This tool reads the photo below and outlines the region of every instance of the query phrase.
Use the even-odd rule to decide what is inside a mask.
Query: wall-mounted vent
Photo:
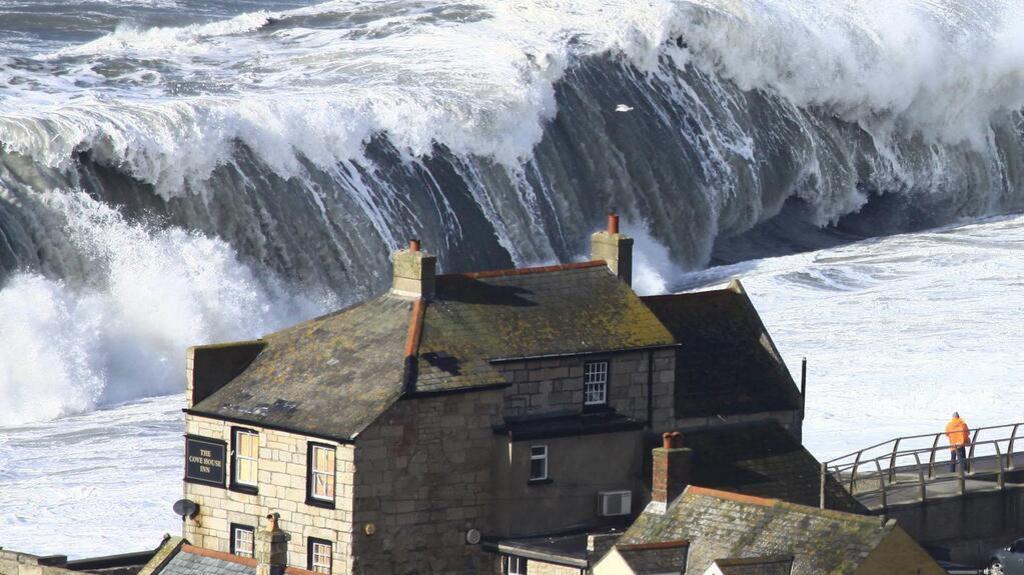
[[[631,492],[627,490],[620,490],[616,491],[605,491],[599,493],[599,506],[602,516],[616,516],[629,515],[631,512]]]

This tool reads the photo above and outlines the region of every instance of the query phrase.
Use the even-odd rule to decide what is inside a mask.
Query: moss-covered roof
[[[820,463],[787,431],[775,421],[712,428],[687,433],[684,439],[685,445],[694,450],[694,462],[690,484],[762,497],[775,498],[804,505],[817,506],[820,500]],[[866,514],[866,509],[829,475],[826,479],[826,506],[831,509]]]
[[[508,384],[491,362],[505,359],[596,352],[674,345],[674,338],[636,294],[600,261],[581,264],[472,274],[441,275],[436,278],[436,294],[419,309],[406,299],[385,295],[350,308],[265,336],[265,347],[242,373],[194,407],[192,412],[350,441],[404,393],[423,394]]]
[[[737,280],[726,289],[672,295],[645,297],[643,301],[669,330],[680,344],[678,354],[680,364],[688,367],[677,372],[676,411],[678,417],[736,414],[795,409],[800,407],[799,391],[752,303]]]
[[[879,518],[829,510],[691,486],[661,514],[648,510],[642,513],[619,541],[617,545],[646,544],[668,541],[687,540],[690,544],[685,575],[700,575],[718,558],[772,555],[793,555],[792,575],[851,574],[893,530],[896,522],[884,522]]]
[[[193,412],[307,433],[315,436],[344,440],[353,438],[401,396],[405,363],[405,352],[412,302],[385,295],[350,308],[308,321],[266,336],[264,349],[240,375],[193,407]]]

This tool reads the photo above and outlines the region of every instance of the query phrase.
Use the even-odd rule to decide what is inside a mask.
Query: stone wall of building
[[[184,482],[185,497],[199,503],[199,514],[196,519],[185,521],[183,536],[194,545],[224,552],[230,552],[229,526],[233,523],[262,528],[269,513],[280,513],[280,527],[289,534],[288,565],[303,569],[307,568],[307,540],[311,537],[335,542],[333,558],[333,573],[348,574],[351,568],[352,519],[355,447],[286,432],[245,425],[259,433],[258,494],[242,493],[228,489]],[[336,446],[335,509],[327,509],[307,504],[307,450],[309,441]],[[232,423],[189,415],[186,419],[187,434],[226,441],[230,450]],[[231,466],[230,455],[225,465]]]
[[[564,437],[536,439],[512,442],[503,437],[502,447],[494,452],[495,479],[493,486],[495,497],[492,523],[494,536],[513,537],[558,532],[574,526],[621,525],[626,517],[602,517],[599,508],[599,492],[629,490],[634,511],[641,509],[640,502],[646,502],[647,490],[643,483],[643,466],[650,453],[646,451],[642,430]],[[547,446],[548,457],[548,479],[544,481],[530,481],[530,449],[539,445]]]
[[[64,568],[63,565],[66,561],[66,557],[60,556],[44,557],[0,549],[0,575],[69,575],[77,572]]]
[[[483,551],[480,545],[466,544],[466,531],[476,529],[485,534],[490,533],[489,512],[492,502],[492,459],[501,439],[492,429],[502,421],[502,389],[448,394],[399,401],[358,437],[355,456],[356,478],[354,500],[353,572],[362,575],[378,575],[426,573],[486,573],[493,569],[498,556]]]
[[[651,414],[655,428],[667,427],[673,420],[674,401],[675,357],[674,348],[665,349],[627,352],[588,356],[578,356],[505,362],[495,365],[512,384],[505,392],[504,416],[512,417],[579,412],[583,407],[584,364],[593,361],[609,361],[608,405],[620,413],[645,422]],[[648,403],[649,387],[653,389],[652,402]]]

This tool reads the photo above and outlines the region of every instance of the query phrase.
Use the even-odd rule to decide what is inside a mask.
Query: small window
[[[238,556],[250,558],[254,556],[254,527],[245,525],[235,524],[231,524],[231,553]]]
[[[527,558],[512,556],[507,556],[505,573],[508,575],[527,575]]]
[[[233,485],[252,488],[257,488],[258,478],[259,437],[257,432],[244,429],[234,429],[234,462]]]
[[[608,363],[606,360],[599,362],[589,362],[585,364],[584,377],[584,406],[590,406],[605,405],[607,401]]]
[[[313,572],[330,574],[332,571],[332,561],[333,547],[330,541],[313,538],[309,538],[308,553],[308,569]]]
[[[546,445],[539,445],[530,447],[530,481],[538,481],[548,479],[548,449]]]
[[[331,446],[310,443],[308,457],[309,465],[308,490],[308,499],[311,504],[324,503],[333,505],[335,497],[335,448]]]

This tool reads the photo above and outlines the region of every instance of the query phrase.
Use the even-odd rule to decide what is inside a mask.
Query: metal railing
[[[1005,489],[1005,474],[1016,469],[1018,450],[1024,450],[1024,442],[1015,441],[1024,433],[1024,422],[980,428],[971,431],[970,444],[967,448],[966,465],[957,465],[957,471],[943,472],[943,466],[951,464],[947,459],[937,461],[937,454],[951,452],[944,432],[900,437],[856,451],[823,463],[821,470],[823,488],[828,474],[859,499],[878,497],[882,508],[886,508],[891,497],[898,494],[903,501],[926,501],[929,497],[929,487],[946,482],[957,482],[954,494],[965,495],[969,489],[968,479],[977,479],[987,483],[977,485],[977,489]],[[932,491],[943,491],[945,496],[950,492],[936,486]]]

